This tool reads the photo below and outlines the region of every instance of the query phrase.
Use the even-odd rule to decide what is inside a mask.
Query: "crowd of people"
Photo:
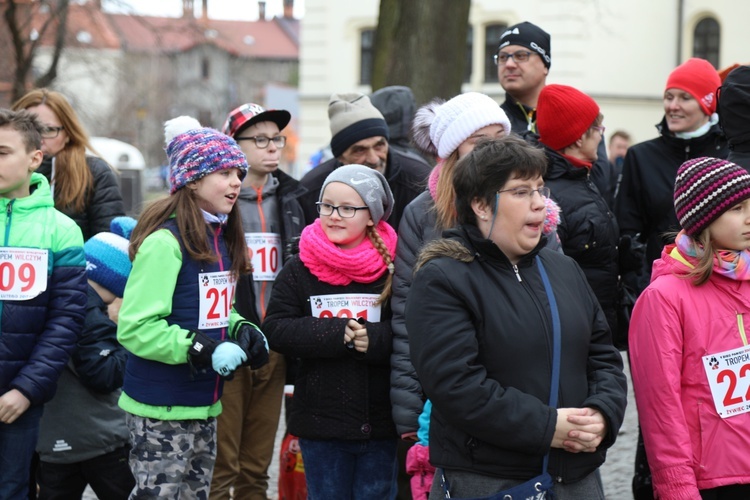
[[[654,138],[634,145],[626,131],[610,133],[607,154],[605,119],[596,101],[577,88],[546,82],[552,63],[551,36],[534,23],[521,22],[500,35],[495,61],[505,103],[473,91],[417,106],[408,87],[388,87],[372,94],[336,93],[329,100],[330,157],[298,180],[278,169],[291,113],[247,102],[228,112],[221,132],[186,116],[172,118],[164,127],[170,194],[149,204],[136,220],[125,216],[116,170],[99,158],[72,106],[60,92],[37,88],[0,113],[0,201],[5,227],[0,259],[0,499],[78,499],[89,486],[99,498],[266,499],[276,431],[283,424],[305,480],[293,492],[280,485],[280,498],[339,499],[515,498],[604,499],[600,470],[624,420],[628,388],[621,351],[627,350],[641,423],[632,485],[634,498],[726,500],[750,498],[750,464],[743,446],[750,443],[746,374],[750,356],[744,318],[750,309],[750,66],[738,66],[723,81],[710,62],[692,57],[671,72],[663,89],[664,114]]]

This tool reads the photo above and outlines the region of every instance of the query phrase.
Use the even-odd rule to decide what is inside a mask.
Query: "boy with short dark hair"
[[[0,218],[3,230],[0,242],[0,498],[21,498],[27,495],[30,462],[36,443],[43,404],[51,399],[55,392],[58,378],[67,361],[83,324],[86,302],[85,261],[81,231],[73,221],[55,209],[50,187],[43,175],[34,173],[42,161],[40,124],[33,115],[25,111],[15,112],[0,108]]]

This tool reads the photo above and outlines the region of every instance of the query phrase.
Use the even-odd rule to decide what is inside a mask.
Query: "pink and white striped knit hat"
[[[689,236],[698,237],[702,231],[729,209],[745,200],[750,198],[750,174],[743,168],[729,161],[708,157],[701,157],[684,162],[678,171],[675,183],[674,196],[675,211],[681,226]]]

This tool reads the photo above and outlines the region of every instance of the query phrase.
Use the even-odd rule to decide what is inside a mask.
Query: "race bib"
[[[312,312],[312,316],[318,318],[350,318],[355,319],[362,318],[367,321],[374,322],[379,322],[381,315],[381,306],[375,304],[379,296],[378,294],[363,294],[344,294],[311,296],[310,300]]]
[[[236,282],[230,271],[222,271],[224,272],[202,273],[198,274],[200,295],[199,309],[199,329],[206,329],[221,328],[229,326],[229,318],[232,305]]]
[[[702,358],[709,383],[715,407],[718,413],[722,418],[726,418],[745,413],[750,411],[750,346],[745,346],[719,353],[706,355]]]
[[[47,290],[48,251],[39,249],[2,247],[0,251],[0,300],[16,300],[20,301],[32,299]]]
[[[249,257],[253,268],[253,277],[255,281],[273,281],[277,276],[281,267],[280,263],[281,255],[281,238],[280,234],[274,233],[245,233],[245,238],[248,250]]]

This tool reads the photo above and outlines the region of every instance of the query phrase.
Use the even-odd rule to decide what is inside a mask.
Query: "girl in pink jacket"
[[[750,173],[732,162],[704,157],[685,162],[678,171],[674,192],[675,211],[682,227],[674,243],[664,248],[660,259],[654,262],[651,283],[636,302],[630,327],[630,357],[636,400],[656,497],[660,499],[750,499],[750,349],[744,324],[750,321]]]

